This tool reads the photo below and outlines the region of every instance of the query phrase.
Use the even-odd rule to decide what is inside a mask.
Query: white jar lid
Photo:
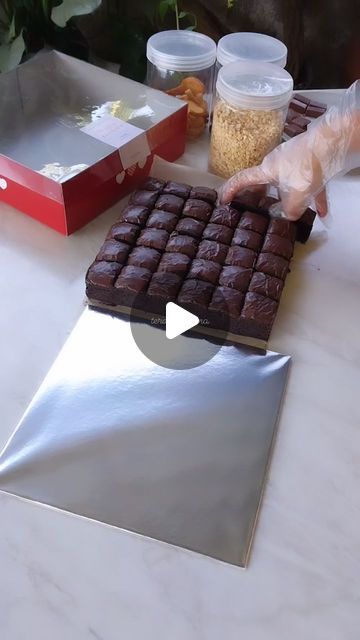
[[[287,60],[287,48],[283,42],[273,37],[264,34],[248,32],[239,32],[226,35],[219,40],[217,50],[217,59],[220,65],[224,65],[239,60],[261,61],[276,64],[281,67],[285,67]]]
[[[171,30],[158,33],[150,37],[147,43],[147,59],[157,67],[165,70],[176,71],[199,71],[211,67],[214,63],[216,59],[216,43],[209,37],[203,34],[196,32],[184,30]]]
[[[280,108],[287,104],[292,95],[293,87],[293,79],[287,71],[273,64],[264,62],[238,61],[223,66],[219,71],[216,88],[220,96],[232,106],[255,110],[264,110]]]

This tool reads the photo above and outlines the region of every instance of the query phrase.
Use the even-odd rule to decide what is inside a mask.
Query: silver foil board
[[[0,456],[0,489],[241,566],[246,564],[257,518],[290,360],[288,356],[244,346],[224,346],[206,363],[191,369],[170,370],[154,364],[143,355],[134,342],[128,321],[87,309],[82,316],[12,437]],[[182,335],[179,356],[200,361],[209,344],[207,340]],[[148,326],[149,340],[159,329]]]

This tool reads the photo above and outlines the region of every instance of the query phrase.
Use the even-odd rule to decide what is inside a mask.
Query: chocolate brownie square
[[[192,186],[189,185],[172,181],[169,181],[163,189],[163,193],[177,196],[184,199],[188,198]]]
[[[224,225],[232,229],[236,227],[238,223],[240,218],[240,214],[237,210],[233,208],[228,205],[224,205],[214,209],[210,219],[211,223]]]
[[[161,251],[165,249],[169,236],[168,232],[162,229],[146,228],[141,233],[137,241],[137,245],[144,246],[159,250]]]
[[[161,194],[157,199],[154,206],[155,208],[178,215],[180,214],[183,208],[184,204],[184,200],[178,196],[167,194]]]
[[[241,317],[248,320],[253,320],[267,327],[269,332],[275,318],[278,306],[277,302],[269,298],[259,294],[251,292],[246,294],[243,309],[242,307]]]
[[[223,244],[230,245],[233,235],[232,229],[224,225],[218,224],[209,223],[205,228],[203,234],[203,239],[211,240],[219,242]]]
[[[110,239],[105,241],[100,250],[96,258],[97,261],[102,261],[117,262],[121,264],[125,263],[130,250],[129,245],[125,243]]]
[[[257,260],[255,270],[280,279],[284,281],[289,270],[289,261],[281,257],[274,255],[270,253],[260,253]]]
[[[139,190],[134,192],[131,197],[129,202],[131,204],[149,208],[153,208],[158,197],[158,192],[156,191]]]
[[[136,239],[139,234],[140,230],[139,226],[137,225],[126,223],[122,223],[117,222],[112,226],[108,235],[108,239],[113,239],[124,242],[128,244],[133,245]]]
[[[202,280],[213,284],[217,284],[221,269],[221,266],[217,263],[213,261],[206,260],[200,259],[195,259],[192,263],[190,270],[188,274],[188,278]]]
[[[90,267],[87,273],[86,279],[87,283],[97,287],[105,288],[112,287],[114,283],[122,268],[120,264],[116,262],[103,262],[94,262]]]
[[[259,234],[265,234],[268,224],[268,218],[264,215],[249,212],[245,212],[242,216],[239,223],[239,228],[240,228],[255,232]]]
[[[240,266],[248,268],[252,268],[254,267],[257,256],[256,252],[247,248],[234,245],[229,248],[225,262],[226,265],[236,266]]]
[[[142,226],[145,224],[150,212],[148,208],[141,206],[137,206],[127,206],[122,212],[119,217],[118,222],[125,222],[131,224],[136,224]]]
[[[182,278],[177,274],[163,271],[154,273],[150,282],[147,294],[151,296],[155,296],[167,300],[171,299],[175,299],[178,292],[182,283]]]
[[[118,289],[126,289],[126,290],[136,294],[145,291],[150,280],[152,276],[152,272],[148,269],[140,267],[129,265],[131,266],[126,266],[121,270],[120,274],[115,282],[115,288]]]
[[[269,212],[268,211],[272,205],[279,203],[279,199],[271,196],[265,196],[260,199],[259,204],[259,208],[265,211],[265,212]]]
[[[142,189],[144,190],[153,191],[160,191],[164,188],[165,184],[165,180],[155,179],[157,178],[148,177],[144,182],[142,185]]]
[[[255,251],[259,251],[263,242],[263,236],[258,233],[244,229],[239,228],[235,230],[235,232],[232,241],[232,245],[238,245]]]
[[[189,266],[191,262],[191,258],[184,253],[165,253],[162,257],[158,267],[158,272],[172,272],[180,275],[184,275],[187,273]]]
[[[196,238],[200,238],[201,237],[205,227],[205,223],[199,221],[195,219],[186,217],[180,219],[176,227],[176,232]]]
[[[252,292],[257,293],[266,297],[274,300],[279,302],[284,284],[283,280],[266,274],[261,272],[255,272],[252,277],[250,282],[249,291]]]
[[[213,284],[195,279],[187,279],[184,283],[178,296],[178,304],[192,307],[196,306],[205,307],[209,304],[214,288]]]
[[[200,186],[195,186],[197,187],[192,187],[190,193],[189,197],[193,199],[197,199],[206,201],[210,204],[214,204],[217,199],[217,193],[214,189]]]
[[[191,258],[195,256],[197,249],[198,244],[196,240],[189,236],[181,235],[177,235],[172,234],[170,237],[166,246],[166,252],[172,252],[181,253],[185,254]]]
[[[251,268],[247,268],[238,266],[225,266],[222,270],[219,279],[219,284],[230,288],[234,288],[242,292],[246,292],[253,272]]]
[[[183,211],[183,215],[185,215],[196,219],[202,222],[208,222],[212,212],[212,206],[208,203],[204,201],[197,199],[189,199],[185,203]]]
[[[262,196],[262,192],[258,188],[256,191],[249,189],[245,189],[239,194],[235,197],[231,204],[236,207],[240,211],[245,211],[249,208],[257,208],[259,205],[259,201]]]
[[[212,298],[209,305],[209,309],[222,312],[234,316],[238,316],[242,307],[245,295],[243,293],[235,289],[224,286],[220,286],[215,288]]]
[[[161,253],[154,249],[147,247],[142,246],[138,246],[133,249],[126,264],[145,268],[153,272],[155,271],[161,257]]]
[[[157,210],[153,210],[148,219],[146,226],[152,228],[163,229],[170,233],[174,230],[178,220],[178,215],[164,211]]]
[[[291,242],[295,242],[296,232],[296,228],[295,223],[285,218],[274,218],[270,220],[267,232],[269,234],[273,234],[281,237],[288,238]]]
[[[228,246],[214,241],[202,240],[199,246],[198,251],[196,256],[198,259],[211,260],[216,262],[220,264],[224,263],[228,250]]]
[[[301,218],[297,220],[295,224],[296,226],[296,238],[299,242],[304,243],[308,240],[315,220],[316,214],[311,208],[307,208]]]
[[[263,252],[267,252],[284,258],[288,260],[292,257],[293,253],[293,243],[286,238],[279,236],[271,234],[266,234],[262,250]]]

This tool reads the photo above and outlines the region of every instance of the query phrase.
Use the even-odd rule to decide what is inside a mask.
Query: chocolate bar
[[[244,192],[233,205],[216,206],[217,192],[206,187],[193,187],[172,181],[168,183],[150,177],[140,190],[132,194],[129,205],[121,212],[86,275],[87,296],[92,304],[132,307],[143,311],[165,315],[166,302],[173,301],[199,316],[210,327],[265,340],[269,337],[297,238],[313,225],[307,216],[301,225],[283,219],[272,219],[266,210],[276,199],[262,197],[253,192]]]
[[[289,108],[291,116],[295,112],[299,114],[305,115],[309,117],[318,117],[324,113],[327,108],[326,104],[308,98],[299,94],[295,94],[290,102]]]
[[[316,101],[296,93],[293,97],[289,105],[284,128],[284,134],[291,138],[307,130],[308,125],[312,122],[309,118],[316,118],[324,114],[327,108],[326,104]]]
[[[304,132],[306,130],[303,128],[298,126],[292,122],[288,123],[287,121],[284,126],[284,134],[291,138],[296,136]]]

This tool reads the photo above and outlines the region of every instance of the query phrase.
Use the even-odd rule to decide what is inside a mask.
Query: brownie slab
[[[148,178],[140,190],[131,195],[129,205],[124,208],[110,230],[86,276],[86,292],[92,303],[103,303],[109,306],[131,307],[143,311],[165,314],[167,302],[172,301],[197,314],[211,328],[267,340],[276,314],[293,252],[295,240],[305,241],[311,230],[315,214],[309,209],[297,224],[282,218],[272,218],[267,212],[276,199],[249,191],[240,195],[235,206],[216,206],[217,194],[213,189]]]

